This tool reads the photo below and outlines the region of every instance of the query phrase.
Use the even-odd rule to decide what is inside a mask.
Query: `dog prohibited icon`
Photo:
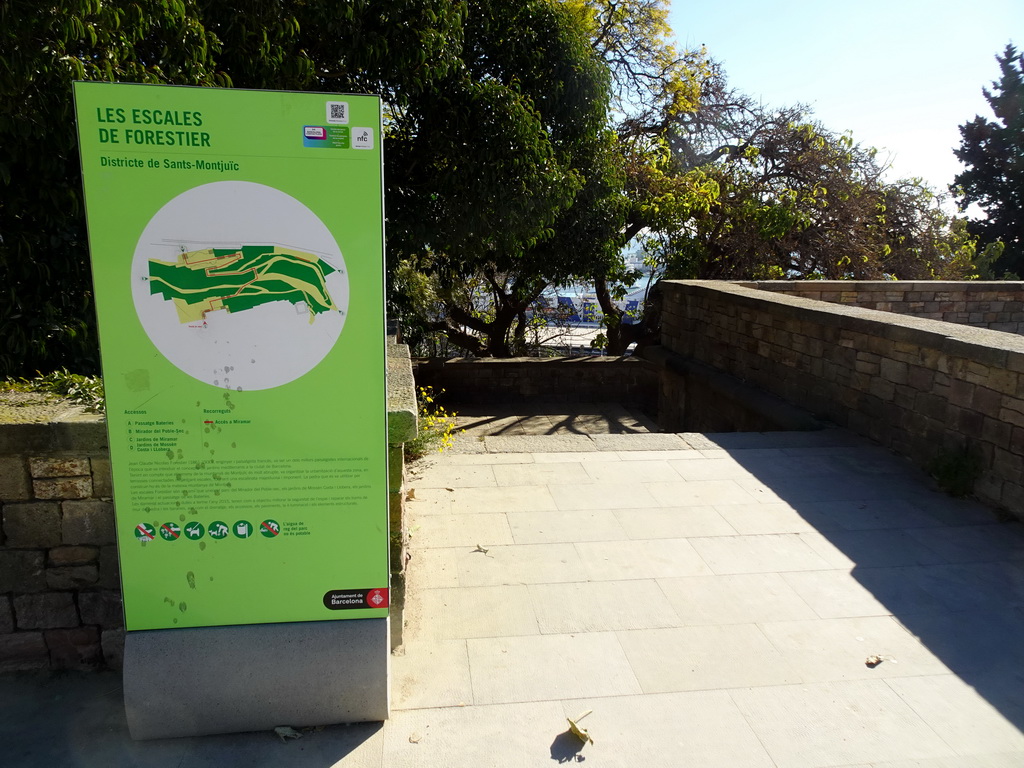
[[[159,530],[160,536],[167,541],[175,541],[180,537],[181,533],[180,526],[172,522],[167,522],[162,524]]]
[[[135,526],[134,533],[137,539],[142,542],[154,541],[156,532],[154,527],[146,523],[141,523]]]

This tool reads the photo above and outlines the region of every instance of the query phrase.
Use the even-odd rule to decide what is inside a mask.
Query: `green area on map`
[[[311,325],[318,314],[338,309],[330,295],[325,280],[335,269],[314,254],[268,245],[243,245],[238,248],[210,248],[180,253],[175,263],[154,259],[148,260],[152,295],[161,295],[175,304],[180,322],[184,324],[203,320],[208,312],[226,310],[230,313],[245,311],[269,302],[286,301],[295,304],[303,303],[308,307]]]

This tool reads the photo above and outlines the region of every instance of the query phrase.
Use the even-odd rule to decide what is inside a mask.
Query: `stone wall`
[[[524,403],[537,402],[613,402],[636,407],[653,413],[657,403],[657,372],[654,366],[638,358],[589,356],[568,358],[543,358],[422,360],[415,364],[415,373],[417,385],[431,387],[437,392],[444,390],[446,399],[460,404]]]
[[[981,469],[973,492],[984,501],[1024,517],[1024,337],[853,306],[843,306],[717,281],[673,281],[664,283],[663,346],[684,359],[693,360],[769,392],[822,418],[867,436],[926,467],[937,458],[954,456],[965,449],[978,458]]]
[[[1024,335],[1024,282],[978,281],[951,282],[943,281],[765,281],[739,283],[748,287],[834,303],[856,306]]]
[[[822,429],[824,425],[803,409],[792,405],[780,398],[694,360],[684,358],[661,345],[644,349],[643,356],[659,368],[659,396],[656,419],[661,430],[667,432],[759,432],[795,430],[806,431]]]
[[[418,428],[418,408],[409,350],[406,345],[396,343],[396,336],[389,336],[387,363],[388,452],[389,534],[391,645],[392,651],[402,645],[404,624],[405,571],[408,560],[409,533],[406,523],[406,482],[404,444],[416,437]]]
[[[124,641],[110,474],[105,426],[97,417],[54,424],[13,424],[0,426],[0,671],[27,669],[88,669],[119,665]]]
[[[121,666],[124,633],[107,433],[103,418],[78,415],[71,419],[42,424],[0,424],[0,672],[35,669],[94,669]],[[391,528],[391,618],[392,648],[401,643],[406,534],[404,518],[404,469],[401,444],[416,435],[416,404],[408,348],[392,341],[388,346],[389,501]]]

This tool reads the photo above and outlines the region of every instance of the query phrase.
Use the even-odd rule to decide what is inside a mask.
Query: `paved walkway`
[[[283,745],[266,733],[131,744],[126,738],[117,676],[40,680],[17,678],[0,684],[0,738],[13,765],[285,765],[357,768],[533,766],[584,761],[591,766],[797,767],[1018,768],[1024,764],[1024,533],[1020,524],[999,524],[987,509],[938,494],[908,463],[840,431],[709,436],[633,433],[584,435],[569,430],[545,435],[466,433],[452,451],[421,464],[411,479],[410,523],[413,532],[404,653],[393,657],[393,714],[387,723],[328,728]],[[567,732],[566,719],[591,710],[583,722],[595,741],[586,745]]]

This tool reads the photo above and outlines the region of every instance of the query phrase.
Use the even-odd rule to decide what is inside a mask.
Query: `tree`
[[[667,0],[566,0],[582,8],[594,50],[606,64],[613,82],[612,117],[615,130],[615,152],[624,184],[619,203],[623,218],[619,230],[613,235],[609,246],[619,257],[594,264],[591,276],[606,329],[605,348],[613,354],[622,354],[631,343],[647,344],[654,340],[658,323],[653,316],[640,323],[626,324],[621,301],[627,287],[639,277],[639,271],[628,268],[621,254],[641,233],[678,226],[695,210],[706,207],[717,192],[716,186],[696,177],[683,177],[672,169],[667,139],[672,124],[697,110],[703,82],[710,73],[710,63],[704,50],[678,52],[672,40]]]
[[[714,63],[703,83],[699,106],[677,114],[662,127],[652,123],[622,133],[623,145],[637,148],[629,153],[627,187],[634,202],[630,219],[658,276],[693,279],[756,279],[843,278],[958,279],[977,275],[993,251],[978,251],[976,239],[942,209],[942,198],[917,179],[889,182],[874,150],[857,145],[849,135],[832,132],[813,120],[805,106],[770,109],[728,86],[720,66]],[[598,295],[609,321],[608,350],[619,353],[632,341],[642,344],[655,336],[657,314],[617,329],[622,312],[613,305],[615,282],[606,287],[598,277]]]
[[[86,79],[380,93],[385,101],[387,232],[391,256],[411,260],[442,288],[444,316],[432,319],[480,354],[509,354],[520,347],[527,308],[549,282],[575,279],[608,255],[606,232],[617,227],[617,166],[610,158],[605,118],[608,102],[607,72],[589,44],[579,7],[556,0],[504,3],[493,0],[349,0],[343,4],[329,0],[192,0],[146,5],[123,0],[80,0],[41,8],[26,2],[0,2],[5,62],[0,71],[0,143],[6,154],[0,164],[0,275],[9,300],[0,304],[0,332],[8,342],[0,354],[0,374],[25,374],[64,365],[94,372],[97,360],[70,87],[72,79]],[[490,316],[457,294],[465,285],[485,285],[491,294]],[[393,295],[392,307],[403,307],[403,297]]]
[[[421,91],[458,64],[463,44],[462,28],[467,10],[466,0],[388,0],[387,4],[368,0],[198,0],[205,28],[221,42],[217,63],[230,77],[234,87],[269,89],[312,90],[378,94],[389,107],[406,102],[409,95]]]
[[[0,47],[4,52],[0,75],[0,268],[0,339],[0,375],[28,375],[39,369],[46,372],[63,365],[84,373],[99,371],[71,88],[74,79],[226,86],[228,80],[213,64],[220,43],[202,27],[194,0],[146,4],[84,0],[45,5],[23,0],[0,3]]]
[[[994,267],[997,273],[1006,271],[1024,275],[1024,54],[1019,54],[1012,44],[1008,44],[1002,55],[996,57],[1001,71],[1000,79],[992,83],[992,89],[982,89],[995,117],[994,121],[977,116],[971,121],[960,126],[961,144],[954,152],[966,169],[956,176],[951,189],[958,199],[961,211],[976,203],[985,214],[986,219],[971,221],[969,230],[985,242],[1002,241],[1004,250]]]
[[[428,278],[438,315],[418,318],[411,314],[414,297],[395,295],[393,307],[427,331],[441,332],[472,354],[503,356],[523,353],[528,310],[548,285],[568,282],[588,274],[609,256],[609,237],[617,230],[616,167],[610,156],[610,137],[605,129],[608,100],[608,74],[590,46],[577,10],[566,4],[539,0],[507,3],[496,0],[476,0],[467,10],[461,64],[393,112],[390,131],[388,212],[389,254],[405,261],[405,285],[424,282],[408,279],[411,270]]]

